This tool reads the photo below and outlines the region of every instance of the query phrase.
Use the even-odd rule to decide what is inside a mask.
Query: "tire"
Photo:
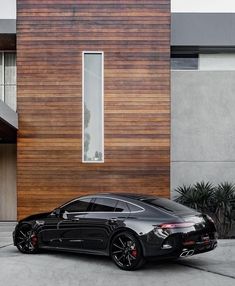
[[[39,251],[38,244],[38,238],[36,234],[33,230],[31,225],[29,224],[21,224],[16,231],[15,238],[15,244],[18,250],[23,253],[28,254],[33,254],[38,252]]]
[[[112,240],[110,246],[110,255],[115,264],[120,268],[120,269],[129,271],[138,269],[143,266],[144,262],[145,264],[145,259],[144,259],[141,245],[139,241],[132,233],[128,231],[124,231],[115,235]]]

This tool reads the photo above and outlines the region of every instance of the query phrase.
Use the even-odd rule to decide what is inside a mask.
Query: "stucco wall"
[[[172,110],[171,153],[171,190],[180,185],[185,184],[191,184],[202,180],[217,183],[226,180],[235,182],[235,79],[235,71],[173,71],[171,80]]]

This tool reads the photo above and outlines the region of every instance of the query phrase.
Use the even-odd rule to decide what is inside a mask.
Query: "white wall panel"
[[[184,12],[188,13],[189,12],[193,13],[194,12],[198,12],[202,13],[204,12],[209,13],[207,12],[218,13],[234,13],[235,11],[235,1],[233,0],[181,0],[171,0],[171,11],[175,13],[180,12]]]
[[[0,19],[16,19],[16,0],[0,0]]]

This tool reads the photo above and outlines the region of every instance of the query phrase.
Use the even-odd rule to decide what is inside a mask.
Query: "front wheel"
[[[125,231],[114,236],[114,237],[111,242],[110,249],[110,255],[112,259],[117,266],[123,270],[134,270],[139,268],[144,264],[145,260],[142,253],[142,249],[139,241],[138,240],[131,232]]]
[[[16,231],[15,238],[15,244],[18,249],[20,252],[30,254],[38,252],[38,238],[36,234],[32,229],[31,225],[27,224],[21,224]]]

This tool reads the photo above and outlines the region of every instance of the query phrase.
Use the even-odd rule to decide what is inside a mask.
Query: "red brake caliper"
[[[36,235],[34,233],[31,237],[31,242],[33,246],[36,246],[38,241],[38,239]]]
[[[131,250],[131,254],[133,257],[137,257],[137,249],[135,248]]]

